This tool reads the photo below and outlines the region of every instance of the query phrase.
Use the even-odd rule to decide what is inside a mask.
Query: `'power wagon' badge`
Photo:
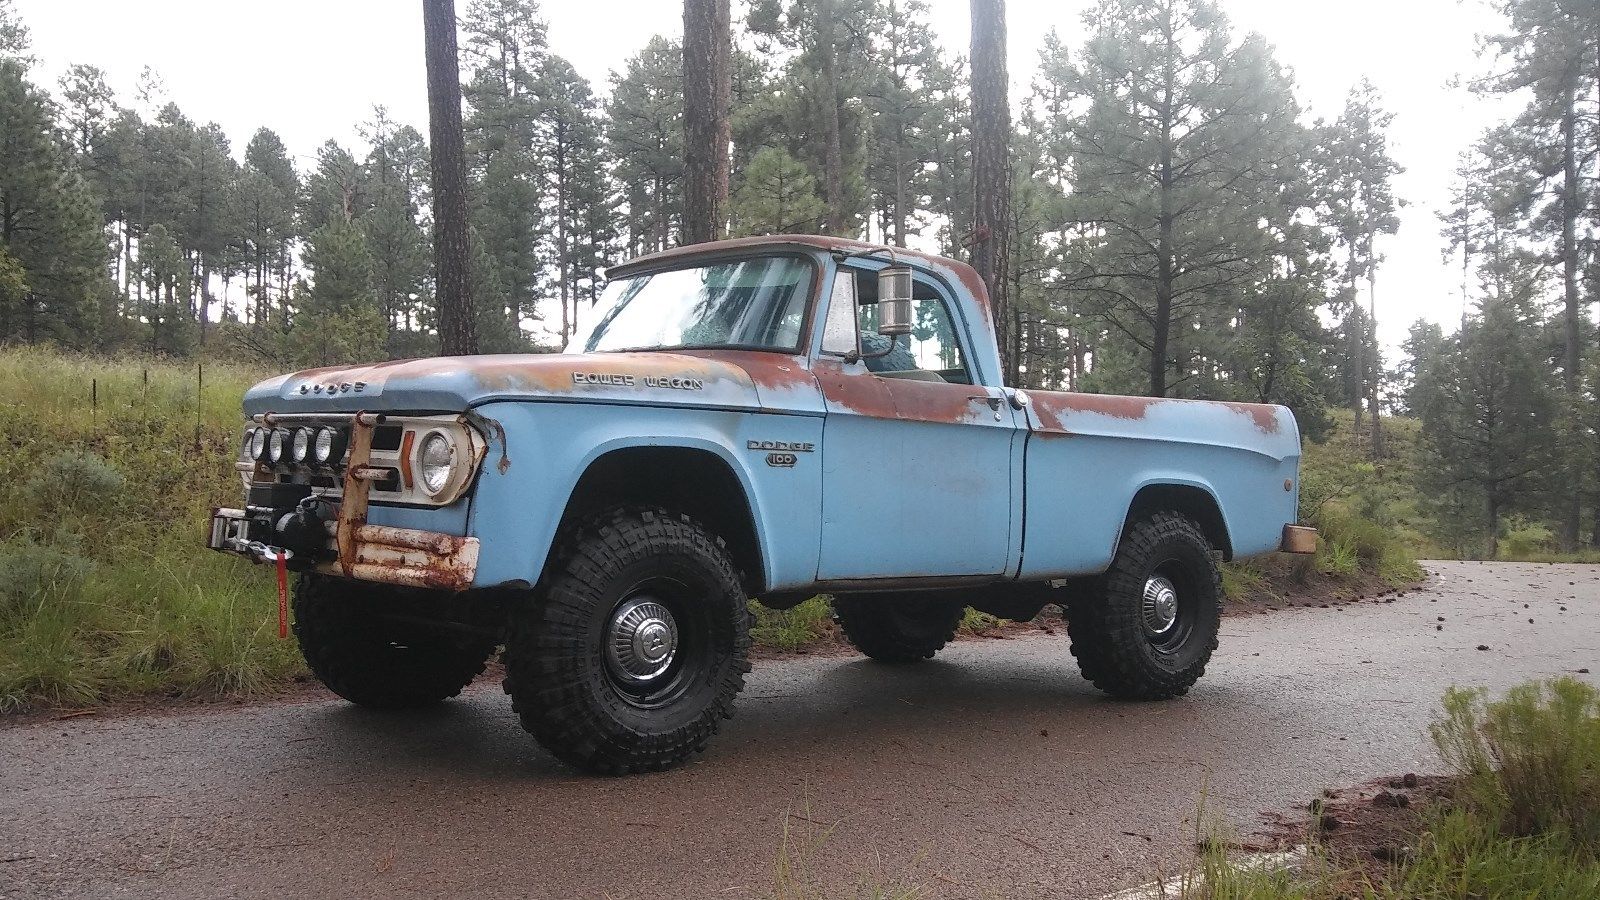
[[[646,387],[682,390],[704,390],[704,383],[703,379],[665,376],[636,376],[631,374],[573,372],[572,379],[575,384],[630,386],[641,384]]]

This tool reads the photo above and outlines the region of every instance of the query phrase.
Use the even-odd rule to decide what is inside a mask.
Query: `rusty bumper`
[[[1294,525],[1285,525],[1283,529],[1280,551],[1286,553],[1307,555],[1316,553],[1319,545],[1319,535],[1317,529],[1310,527]]]
[[[458,591],[470,588],[475,576],[479,550],[479,539],[405,528],[359,524],[349,527],[341,536],[338,522],[327,522],[329,559],[315,564],[316,571],[362,580],[422,588]],[[252,549],[246,510],[217,508],[213,510],[208,546],[213,549],[261,560],[264,554]]]

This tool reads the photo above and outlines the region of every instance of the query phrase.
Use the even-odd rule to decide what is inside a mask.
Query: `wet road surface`
[[[0,896],[223,896],[737,898],[774,896],[786,863],[799,882],[842,897],[885,886],[920,887],[926,897],[1081,897],[1148,879],[1183,864],[1199,806],[1247,831],[1264,811],[1296,807],[1323,788],[1432,766],[1425,728],[1434,701],[1452,683],[1494,687],[1600,665],[1600,567],[1438,562],[1427,586],[1393,601],[1228,618],[1212,670],[1186,699],[1133,706],[1104,700],[1076,672],[1063,635],[957,643],[932,663],[899,670],[836,657],[758,664],[733,720],[706,754],[677,772],[615,780],[580,776],[552,761],[520,730],[502,693],[486,685],[432,712],[380,715],[329,699],[0,726]]]

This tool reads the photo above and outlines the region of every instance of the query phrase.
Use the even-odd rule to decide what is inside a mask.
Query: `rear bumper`
[[[1319,544],[1319,534],[1316,528],[1294,525],[1285,525],[1283,529],[1280,547],[1280,552],[1304,555],[1316,554]]]
[[[479,539],[419,530],[357,523],[348,529],[349,539],[341,546],[338,522],[327,522],[326,557],[311,567],[320,572],[362,580],[422,588],[460,591],[469,588],[475,579],[479,549]],[[263,561],[263,550],[275,549],[283,543],[260,531],[271,526],[241,509],[213,508],[207,542],[209,548]]]

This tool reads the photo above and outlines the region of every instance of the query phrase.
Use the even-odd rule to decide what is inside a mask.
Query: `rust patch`
[[[815,383],[805,358],[800,356],[773,355],[740,351],[702,350],[698,351],[684,351],[681,355],[708,360],[730,366],[735,366],[745,373],[757,388],[779,391],[808,387]]]
[[[1029,395],[1040,425],[1046,431],[1068,432],[1065,421],[1070,414],[1076,412],[1095,413],[1128,420],[1143,420],[1152,405],[1167,401],[1161,398],[1040,391],[1030,391]]]
[[[994,415],[980,386],[943,384],[903,379],[882,378],[895,404],[897,417],[903,420],[940,423],[964,423],[974,421],[978,415]]]
[[[1236,412],[1249,416],[1254,423],[1256,428],[1267,434],[1276,434],[1280,429],[1279,407],[1267,404],[1227,402],[1222,404]]]
[[[849,410],[858,414],[874,418],[891,419],[896,418],[896,406],[885,380],[861,373],[846,371],[843,366],[830,360],[818,362],[815,371],[816,379],[827,402]]]
[[[1182,399],[1040,391],[1029,392],[1040,427],[1046,431],[1067,432],[1066,419],[1074,412],[1092,413],[1128,420],[1143,420],[1154,406],[1164,404],[1206,404],[1223,407],[1249,417],[1257,429],[1267,434],[1275,434],[1281,429],[1279,407],[1267,404],[1186,400]]]

